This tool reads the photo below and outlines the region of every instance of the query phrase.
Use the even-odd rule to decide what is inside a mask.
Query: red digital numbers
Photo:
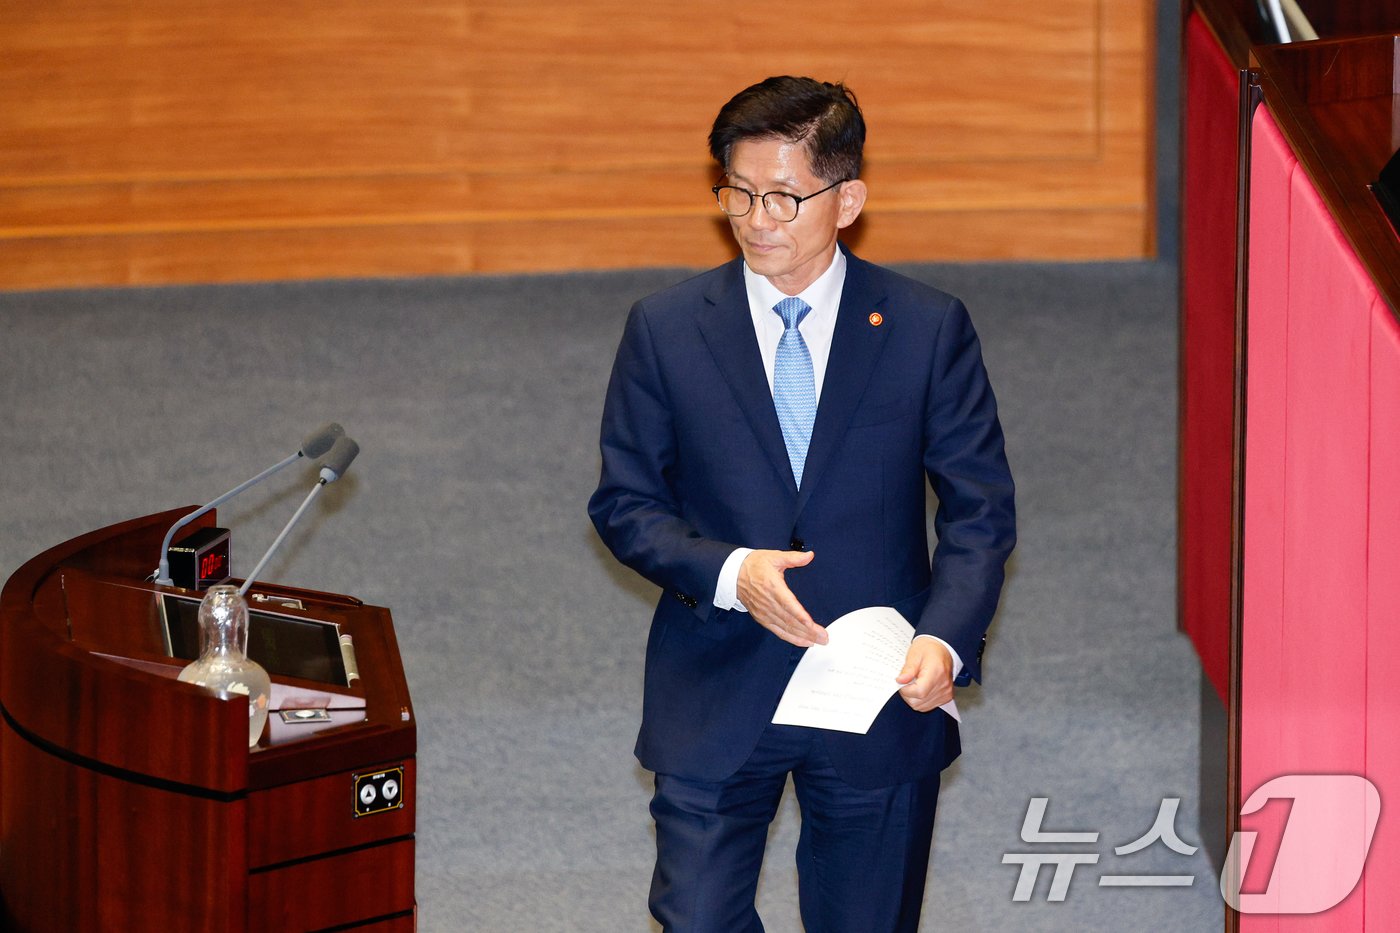
[[[226,555],[220,551],[203,554],[200,563],[199,575],[201,579],[222,579]]]

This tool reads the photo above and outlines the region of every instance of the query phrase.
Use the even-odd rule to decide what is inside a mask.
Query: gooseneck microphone
[[[335,440],[322,465],[317,482],[292,517],[254,568],[247,576],[239,591],[245,597],[250,587],[291,530],[323,488],[343,476],[359,452],[359,445],[346,435]]]
[[[151,576],[157,584],[173,585],[169,570],[169,549],[176,532],[207,512],[304,457],[315,460],[333,450],[336,442],[344,437],[344,429],[339,423],[329,422],[320,426],[304,438],[300,447],[296,452],[178,520],[167,532],[161,545],[158,567]]]

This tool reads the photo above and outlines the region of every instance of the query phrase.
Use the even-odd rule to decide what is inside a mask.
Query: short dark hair
[[[858,178],[861,170],[865,124],[854,94],[845,84],[821,82],[809,77],[775,76],[744,89],[723,106],[716,118],[709,136],[710,153],[725,171],[729,170],[733,146],[744,139],[778,139],[805,144],[814,174],[828,183]]]

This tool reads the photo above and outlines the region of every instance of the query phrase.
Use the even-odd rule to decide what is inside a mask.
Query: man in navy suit
[[[854,97],[843,85],[778,76],[739,92],[719,113],[710,136],[710,149],[725,174],[714,190],[743,256],[637,303],[628,317],[608,389],[601,429],[602,473],[588,511],[615,557],[662,588],[646,648],[643,720],[636,751],[642,765],[655,773],[656,862],[649,907],[667,931],[762,931],[754,899],[768,829],[790,773],[803,816],[797,858],[802,919],[809,933],[915,931],[918,925],[940,773],[960,752],[957,724],[939,707],[952,699],[954,684],[980,678],[981,646],[996,607],[1014,537],[1013,488],[994,400],[968,313],[956,298],[858,259],[838,243],[838,232],[856,220],[867,196],[860,172],[865,126]],[[916,629],[895,693],[865,735],[771,723],[779,699],[805,647],[826,642],[825,624],[859,607],[894,606]],[[938,497],[932,559],[926,529],[926,481]]]

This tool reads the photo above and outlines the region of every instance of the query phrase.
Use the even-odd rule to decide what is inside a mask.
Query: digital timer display
[[[226,528],[207,527],[195,530],[169,549],[169,564],[172,581],[178,586],[188,589],[202,590],[224,582],[231,577],[231,536]]]

